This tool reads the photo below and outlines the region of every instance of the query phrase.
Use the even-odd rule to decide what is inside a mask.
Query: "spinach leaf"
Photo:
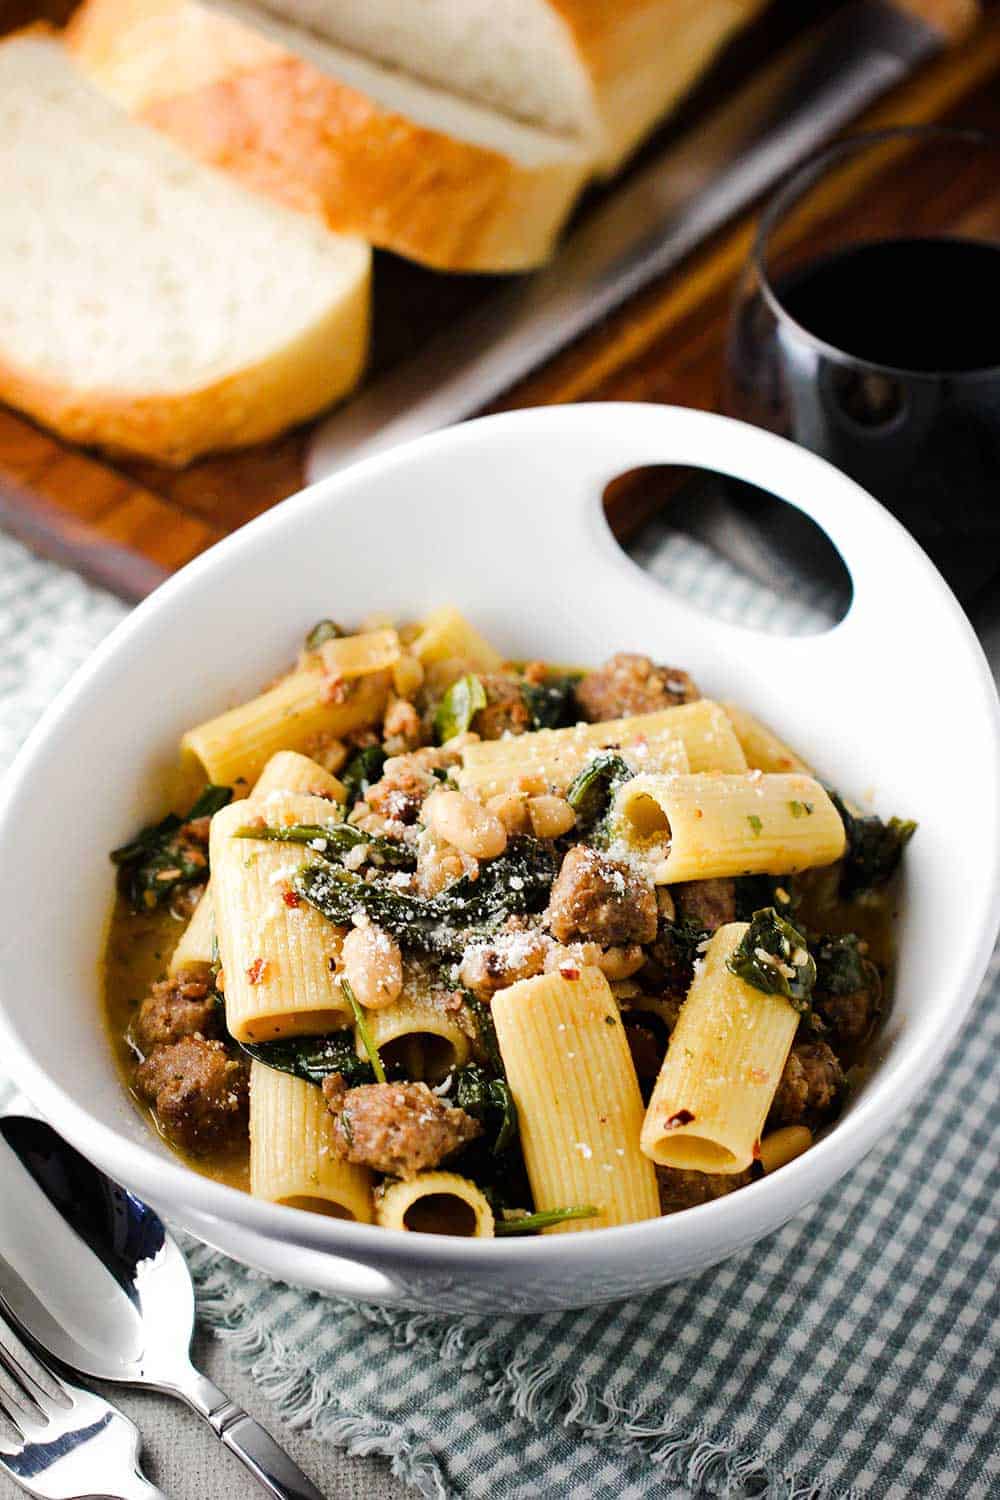
[[[531,727],[533,731],[573,726],[580,717],[576,702],[574,689],[580,675],[554,675],[539,683],[524,681],[521,687],[522,697],[526,708],[531,716]]]
[[[457,1071],[450,1100],[483,1125],[485,1135],[491,1154],[495,1156],[510,1148],[518,1138],[518,1122],[516,1108],[509,1086],[503,1077],[491,1077],[477,1064],[470,1064]]]
[[[494,1024],[489,1007],[467,990],[462,991],[465,1004],[475,1017],[477,1027],[479,1047],[493,1076],[504,1077],[505,1073]]]
[[[231,801],[232,789],[209,784],[184,817],[170,813],[158,823],[144,828],[129,842],[112,851],[110,858],[118,867],[118,885],[134,912],[150,911],[167,903],[178,887],[203,882],[208,878],[207,844],[181,833],[186,824],[211,816]]]
[[[327,641],[344,637],[346,633],[340,626],[330,619],[323,619],[313,626],[305,638],[304,646],[306,651],[315,652]]]
[[[346,804],[348,808],[353,807],[354,803],[364,798],[370,786],[380,779],[387,756],[381,745],[372,745],[358,751],[348,760],[339,777],[346,790]]]
[[[301,1036],[260,1043],[240,1043],[241,1049],[252,1058],[273,1069],[292,1075],[319,1086],[327,1076],[340,1072],[348,1087],[374,1083],[375,1077],[371,1065],[357,1056],[353,1029],[347,1029],[324,1036]]]
[[[449,687],[436,709],[433,721],[437,742],[442,744],[457,735],[467,732],[476,714],[487,705],[487,694],[480,677],[468,673],[456,681]]]
[[[509,915],[539,911],[545,906],[556,871],[556,857],[549,847],[531,837],[512,839],[504,855],[482,864],[477,880],[464,876],[433,898],[426,900],[394,889],[379,881],[366,881],[344,868],[318,864],[305,867],[293,876],[293,888],[332,921],[343,926],[359,909],[395,936],[403,946],[444,958],[459,958],[471,934],[488,935],[498,929]]]
[[[697,923],[689,919],[666,921],[661,919],[655,941],[650,950],[650,959],[660,972],[658,977],[664,989],[675,995],[685,995],[693,978],[694,964],[699,955],[699,950],[710,934]]]
[[[876,967],[860,952],[860,941],[855,933],[823,937],[815,949],[816,974],[815,992],[835,996],[853,995],[879,982]]]
[[[356,1033],[362,1044],[377,1082],[383,1085],[386,1081],[386,1076],[377,1047],[373,1043],[366,1022],[364,1013],[354,993],[352,986],[346,977],[340,977],[340,986],[350,1006],[354,1016]]]
[[[500,1237],[535,1233],[550,1226],[575,1220],[598,1218],[600,1211],[597,1207],[589,1205],[554,1209],[511,1217],[498,1217],[495,1223],[495,1234]]]
[[[634,772],[621,755],[614,751],[607,750],[596,753],[575,776],[566,792],[566,799],[577,814],[577,828],[583,831],[594,830],[606,818],[617,789],[635,776]]]
[[[804,1013],[809,1010],[810,997],[816,977],[816,966],[808,951],[803,935],[770,906],[754,913],[747,931],[727,962],[728,970],[763,993],[783,995],[796,1011]]]
[[[848,898],[886,883],[898,868],[904,849],[916,830],[916,822],[892,817],[887,824],[875,815],[863,816],[852,813],[837,793],[831,791],[830,796],[844,824],[847,840],[847,849],[843,859],[840,887],[842,896]]]
[[[558,871],[559,859],[549,844],[528,836],[511,838],[504,854],[481,864],[477,878],[464,876],[447,887],[427,904],[435,908],[441,919],[455,925],[492,931],[510,916],[538,912],[547,905],[550,890]]]
[[[326,859],[338,859],[360,845],[367,848],[374,864],[412,870],[416,862],[416,854],[410,847],[397,841],[368,834],[348,823],[326,825],[302,824],[274,827],[259,827],[249,826],[236,830],[233,837],[305,845]]]

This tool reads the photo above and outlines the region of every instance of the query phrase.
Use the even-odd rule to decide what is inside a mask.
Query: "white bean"
[[[507,845],[507,832],[502,822],[491,812],[461,792],[442,789],[434,793],[424,804],[423,815],[425,823],[437,837],[478,859],[492,859],[503,853]]]
[[[806,1126],[785,1126],[772,1132],[761,1141],[759,1159],[765,1172],[770,1173],[785,1165],[806,1151],[812,1144],[813,1138],[812,1133]]]
[[[369,1009],[378,1009],[392,1004],[401,993],[403,980],[401,951],[394,938],[378,926],[369,923],[352,930],[344,939],[341,956],[344,973],[359,1003]]]
[[[534,834],[541,839],[550,839],[559,837],[573,827],[576,821],[576,815],[569,803],[562,797],[551,794],[543,794],[529,798],[528,809]]]

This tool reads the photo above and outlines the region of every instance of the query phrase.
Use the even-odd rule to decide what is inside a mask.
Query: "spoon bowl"
[[[189,1352],[195,1324],[195,1298],[189,1269],[180,1249],[155,1211],[92,1165],[43,1120],[11,1114],[0,1120],[0,1199],[6,1210],[0,1221],[0,1306],[53,1359],[80,1375],[111,1382],[150,1387],[179,1398],[199,1414],[276,1500],[323,1500],[319,1493],[264,1430],[193,1366]]]

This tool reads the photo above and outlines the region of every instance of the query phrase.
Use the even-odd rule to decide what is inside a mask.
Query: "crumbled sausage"
[[[422,721],[414,706],[406,699],[397,697],[390,700],[383,722],[383,733],[386,749],[392,754],[414,751],[423,744],[424,732]]]
[[[439,784],[433,772],[453,766],[461,759],[458,753],[434,747],[426,747],[407,754],[392,757],[385,762],[382,777],[368,788],[365,797],[368,806],[387,819],[404,824],[411,824],[416,821],[422,804],[429,792]]]
[[[475,714],[469,727],[485,740],[498,740],[506,734],[518,735],[527,732],[531,727],[531,715],[524,698],[521,680],[511,675],[499,674],[480,674],[480,680],[486,694],[487,704]]]
[[[584,845],[577,845],[567,852],[550,894],[549,921],[552,932],[559,941],[567,943],[582,939],[610,945],[650,942],[657,934],[657,907],[654,887],[648,879],[630,867]]]
[[[135,1072],[135,1088],[140,1097],[154,1107],[162,1130],[172,1142],[195,1155],[229,1143],[246,1130],[249,1091],[247,1067],[243,1062],[230,1057],[223,1042],[187,1035],[174,1043],[157,1046]]]
[[[831,1110],[844,1083],[844,1076],[839,1060],[825,1041],[795,1043],[789,1055],[771,1109],[769,1121],[772,1125],[799,1124]]]
[[[668,1214],[714,1200],[748,1184],[756,1174],[752,1167],[739,1174],[715,1174],[692,1170],[657,1166],[656,1171],[661,1214]]]
[[[216,1037],[221,1029],[221,1012],[214,993],[212,971],[208,965],[195,965],[174,977],[154,983],[148,996],[144,999],[131,1029],[131,1039],[142,1054],[147,1057],[157,1046],[174,1043],[186,1036],[200,1034],[205,1037]]]
[[[865,1037],[874,1023],[880,1005],[881,983],[877,970],[872,965],[868,965],[871,983],[847,994],[833,994],[814,991],[812,1004],[814,1008],[828,1027],[835,1041],[844,1044],[857,1043]]]
[[[636,1075],[641,1083],[651,1083],[657,1076],[664,1057],[664,1048],[652,1024],[647,1024],[648,1020],[641,1012],[635,1015],[627,1014],[622,1017],[626,1038]]]
[[[671,890],[679,919],[689,921],[706,931],[713,932],[719,927],[735,920],[736,909],[735,882],[732,878],[712,878],[703,880],[675,884]]]
[[[334,1074],[323,1081],[323,1092],[335,1123],[333,1132],[336,1152],[342,1159],[390,1175],[406,1178],[433,1168],[481,1133],[481,1126],[462,1109],[450,1106],[431,1092],[425,1083],[373,1084],[347,1089],[341,1074]]]
[[[878,969],[865,955],[866,947],[854,934],[823,938],[816,951],[817,977],[812,999],[814,1009],[829,1029],[835,1044],[857,1045],[872,1028],[880,1007],[882,986]]]
[[[601,668],[586,675],[577,685],[575,692],[577,703],[584,718],[590,722],[600,722],[654,711],[697,699],[701,695],[689,675],[682,670],[654,664],[649,657],[631,653],[618,653],[610,658]]]
[[[186,922],[190,920],[206,889],[205,883],[190,885],[183,885],[176,887],[171,896],[170,903],[170,912],[177,920]]]
[[[470,945],[465,952],[459,972],[459,982],[480,1000],[488,1001],[494,993],[520,980],[533,977],[543,972],[550,943],[544,934],[536,929],[527,928],[521,920],[515,917],[509,919],[503,931],[490,941]]]

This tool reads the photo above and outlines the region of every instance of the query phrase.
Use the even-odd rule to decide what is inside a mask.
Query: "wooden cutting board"
[[[137,600],[208,545],[302,487],[309,427],[254,449],[199,462],[180,472],[85,452],[56,438],[0,405],[0,524],[41,553],[65,563],[129,600]],[[500,408],[603,399],[668,402],[710,409],[717,405],[727,315],[736,280],[748,254],[753,226],[750,218],[734,225],[505,397]],[[858,126],[943,120],[977,125],[1000,133],[1000,13],[993,13],[972,39],[931,65],[868,115]],[[491,291],[492,279],[436,275],[387,255],[376,257],[373,373],[388,367]],[[680,132],[800,22],[793,3],[779,4],[766,23],[708,81],[671,129]],[[618,485],[609,499],[609,514],[620,536],[627,535],[663,502],[660,489],[641,480]],[[41,16],[61,24],[72,11],[74,0],[7,0],[0,23],[0,32]],[[967,178],[955,196],[955,226],[969,211],[978,185]],[[877,228],[880,212],[899,208],[873,196],[865,201],[866,227]],[[927,195],[953,186],[913,180],[910,190]]]

